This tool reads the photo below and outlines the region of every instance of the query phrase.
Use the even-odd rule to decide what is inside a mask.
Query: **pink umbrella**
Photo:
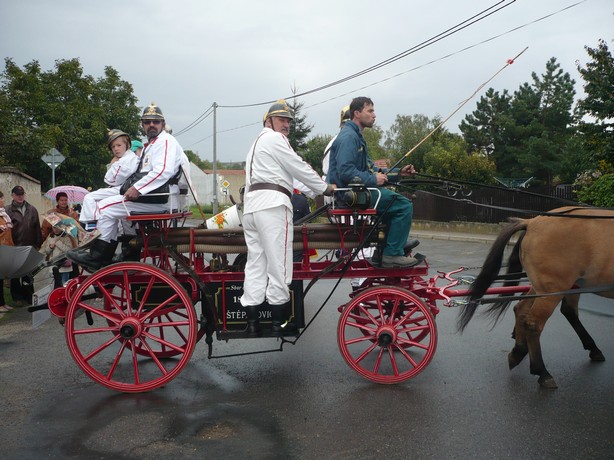
[[[53,200],[56,200],[56,195],[61,192],[65,192],[68,197],[68,201],[72,203],[82,203],[84,196],[90,192],[83,187],[70,185],[65,185],[63,186],[57,186],[51,189],[45,193],[45,196]]]

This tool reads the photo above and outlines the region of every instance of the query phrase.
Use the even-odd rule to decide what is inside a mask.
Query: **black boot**
[[[128,261],[140,261],[141,252],[142,246],[137,243],[135,236],[132,235],[124,236],[119,237],[118,241],[121,242],[121,252],[113,258],[113,263],[123,262]]]
[[[245,307],[247,312],[247,326],[245,330],[248,337],[258,337],[262,334],[259,320],[260,310],[261,305],[250,305]]]
[[[272,316],[272,331],[273,335],[278,337],[295,334],[297,331],[296,325],[290,322],[291,310],[291,300],[281,305],[270,305]]]
[[[67,258],[78,264],[83,266],[91,271],[96,271],[102,267],[110,264],[117,246],[117,241],[106,242],[97,238],[92,244],[89,250],[81,249],[74,249],[67,252]]]

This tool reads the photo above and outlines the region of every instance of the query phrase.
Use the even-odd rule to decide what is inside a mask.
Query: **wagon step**
[[[249,339],[272,338],[278,338],[278,336],[274,335],[272,329],[269,325],[265,324],[261,326],[262,331],[262,335],[255,337],[249,335],[246,331],[242,329],[236,330],[223,330],[217,331],[217,336],[218,340],[243,339]],[[286,337],[294,337],[299,335],[300,331],[299,329],[295,329],[293,332],[289,332],[283,336]]]

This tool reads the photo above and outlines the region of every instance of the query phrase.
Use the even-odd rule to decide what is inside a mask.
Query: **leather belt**
[[[280,192],[284,194],[291,199],[292,195],[291,192],[284,187],[276,184],[264,183],[255,183],[250,185],[249,191],[260,190],[271,190]]]

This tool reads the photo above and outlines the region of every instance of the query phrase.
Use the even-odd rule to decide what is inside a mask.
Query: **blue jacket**
[[[333,143],[331,148],[329,170],[327,177],[327,182],[345,188],[351,183],[356,182],[354,178],[358,177],[364,185],[371,187],[377,187],[377,182],[373,170],[373,163],[368,155],[366,142],[358,125],[351,121],[347,121],[345,125]]]
[[[347,121],[332,145],[330,151],[330,159],[328,175],[326,179],[328,183],[335,184],[339,187],[346,188],[351,183],[356,183],[355,177],[359,177],[361,183],[368,187],[377,187],[377,180],[374,172],[381,172],[388,175],[388,182],[396,182],[398,179],[398,168],[391,170],[384,170],[376,168],[368,154],[366,142],[360,129],[353,121]]]

